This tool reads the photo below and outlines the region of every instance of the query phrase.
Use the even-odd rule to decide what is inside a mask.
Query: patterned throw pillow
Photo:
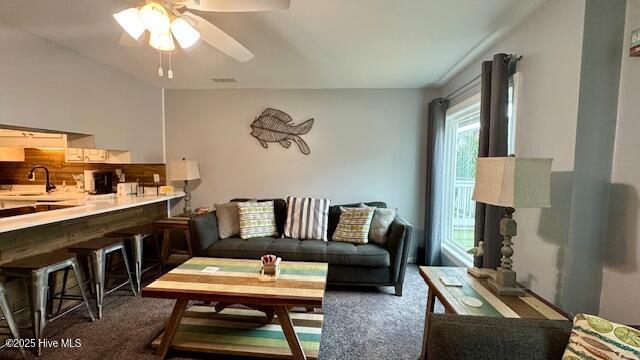
[[[341,212],[338,224],[331,240],[338,241],[350,242],[358,244],[365,244],[368,242],[368,238],[371,222],[376,208],[353,208],[341,207]]]
[[[274,201],[268,201],[264,202],[238,202],[240,233],[240,238],[245,239],[260,237],[268,237],[277,236],[277,231],[275,219],[274,205]]]
[[[329,199],[301,198],[294,197],[287,197],[287,218],[284,231],[285,237],[300,239],[314,239],[327,241],[328,221],[328,216],[330,201]]]
[[[563,360],[598,359],[640,359],[640,331],[627,326],[614,323],[596,316],[583,314],[578,314],[574,319],[572,331],[569,339],[569,343],[563,355]]]
[[[359,203],[359,207],[364,208],[374,208],[375,210],[373,218],[371,224],[369,234],[369,241],[379,245],[384,246],[387,241],[389,228],[391,224],[395,218],[397,214],[397,209],[387,208],[381,208],[371,207],[363,203]]]

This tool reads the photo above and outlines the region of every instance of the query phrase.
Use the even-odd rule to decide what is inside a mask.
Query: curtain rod
[[[471,89],[476,86],[466,88],[482,77],[482,73],[474,77],[474,78],[455,89],[444,98],[447,100],[451,100],[459,96],[467,91]],[[507,61],[516,63],[522,59],[522,56],[520,55],[509,54],[506,59]]]
[[[465,88],[473,83],[477,80],[481,78],[482,74],[478,74],[478,75],[474,77],[474,78],[455,89],[444,98],[451,101],[454,98],[456,98],[452,96],[455,94],[459,95],[474,87],[471,87],[467,89],[466,89]],[[464,88],[465,90],[463,91],[462,91]]]

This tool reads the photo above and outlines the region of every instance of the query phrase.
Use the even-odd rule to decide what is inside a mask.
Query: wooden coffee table
[[[196,257],[189,260],[158,279],[142,290],[142,296],[147,297],[176,299],[176,303],[162,335],[152,345],[157,345],[156,354],[163,359],[170,347],[181,350],[259,357],[307,359],[304,348],[308,347],[311,358],[317,358],[322,320],[322,313],[291,313],[289,307],[321,308],[326,284],[327,263],[319,263],[282,261],[280,276],[276,282],[264,282],[259,279],[260,260],[201,258]],[[231,304],[241,304],[258,309],[274,310],[278,322],[273,321],[255,310],[230,308],[218,314],[210,307],[195,306],[187,312],[187,306],[190,300]],[[302,345],[296,331],[303,336]],[[289,346],[283,349],[282,343]],[[193,326],[200,326],[194,331]]]

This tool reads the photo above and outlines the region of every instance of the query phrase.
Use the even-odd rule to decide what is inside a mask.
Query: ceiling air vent
[[[213,78],[212,80],[217,83],[237,83],[237,81],[233,78]]]

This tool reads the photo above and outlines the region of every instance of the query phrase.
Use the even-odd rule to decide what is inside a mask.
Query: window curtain
[[[426,161],[426,185],[425,218],[425,264],[430,266],[441,265],[441,246],[443,238],[441,223],[442,221],[442,212],[441,212],[443,197],[443,181],[442,174],[444,163],[444,146],[445,118],[448,105],[448,100],[442,98],[438,98],[431,101],[428,105],[427,129],[428,133]]]
[[[509,78],[515,71],[516,57],[505,54],[496,54],[491,61],[482,62],[481,85],[481,101],[479,142],[478,157],[503,157],[508,156],[508,100]],[[476,202],[474,244],[478,245],[479,241],[483,241],[484,255],[474,259],[474,266],[481,268],[497,268],[500,264],[502,241],[499,229],[499,223],[502,216],[502,208]]]

